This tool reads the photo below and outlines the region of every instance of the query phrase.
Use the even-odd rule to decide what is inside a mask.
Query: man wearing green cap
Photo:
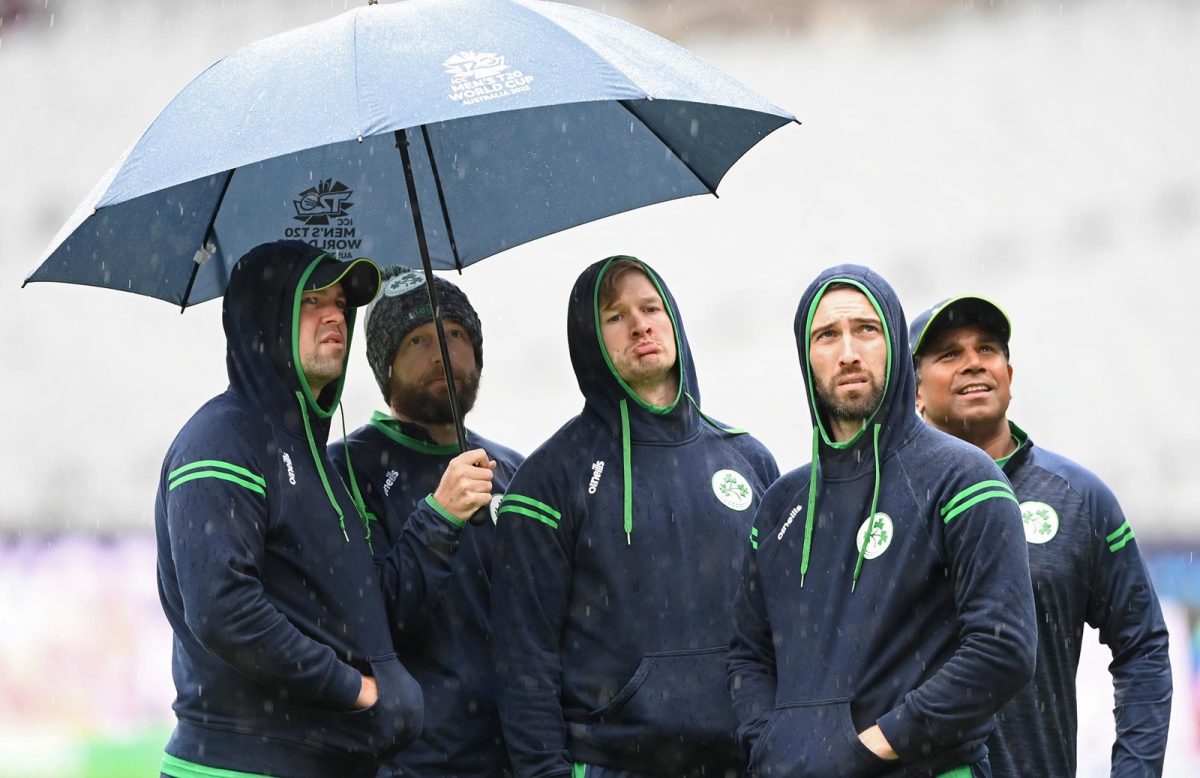
[[[1076,677],[1084,623],[1098,629],[1100,640],[1111,649],[1117,737],[1112,750],[1112,776],[1161,775],[1166,744],[1172,691],[1167,632],[1155,592],[1139,552],[1133,530],[1112,493],[1099,478],[1073,461],[1034,445],[1027,434],[1007,419],[1013,370],[1009,362],[1010,319],[996,304],[982,297],[963,295],[942,301],[914,319],[910,335],[917,377],[916,400],[918,411],[929,425],[982,448],[1003,470],[1020,502],[1039,626],[1035,678],[1001,710],[989,746],[993,775],[999,778],[1035,775],[1072,776],[1076,770]]]
[[[162,760],[161,773],[174,778],[209,776],[344,776],[373,778],[380,761],[420,734],[423,710],[422,689],[396,657],[388,627],[389,612],[420,608],[420,581],[446,575],[460,529],[431,508],[413,520],[423,539],[375,566],[369,547],[365,511],[335,472],[324,449],[331,419],[339,402],[356,308],[368,303],[379,289],[380,273],[371,260],[342,261],[300,241],[281,241],[252,248],[232,269],[223,300],[229,386],[195,413],[173,441],[163,463],[155,508],[160,600],[174,633],[172,659],[177,723]],[[384,591],[403,592],[402,602],[387,601]]]

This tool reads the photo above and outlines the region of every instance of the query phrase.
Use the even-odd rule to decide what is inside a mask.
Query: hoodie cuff
[[[459,519],[444,508],[434,497],[433,492],[426,496],[425,500],[428,505],[444,519],[455,527],[460,529],[465,525],[465,521]]]
[[[362,674],[353,667],[341,661],[337,661],[331,673],[328,692],[330,708],[340,711],[353,711],[362,687]]]
[[[918,721],[916,716],[904,702],[896,708],[881,716],[876,722],[889,744],[904,763],[918,760],[926,755],[922,750],[922,744],[926,739],[927,728]]]

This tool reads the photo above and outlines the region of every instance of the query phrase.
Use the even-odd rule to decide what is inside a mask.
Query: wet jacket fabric
[[[730,653],[729,682],[751,773],[758,776],[925,776],[965,767],[981,772],[996,710],[1031,678],[1037,635],[1020,514],[1015,498],[998,467],[981,450],[928,427],[915,416],[913,371],[902,309],[891,286],[867,268],[845,264],[823,272],[803,294],[794,326],[814,429],[814,461],[782,477],[768,490],[756,517],[735,608],[735,631]],[[860,290],[871,300],[884,326],[890,350],[882,401],[855,438],[839,444],[829,435],[829,420],[816,403],[808,352],[813,314],[830,285],[838,281]],[[863,745],[857,735],[876,724],[901,759],[882,761]]]
[[[493,500],[487,521],[464,528],[449,579],[427,603],[414,624],[395,624],[394,636],[400,660],[424,690],[424,727],[421,737],[394,755],[380,776],[503,776],[508,766],[496,704],[491,655],[490,587],[496,512],[502,494],[523,457],[514,451],[467,430],[468,447],[484,449],[497,464],[493,474]],[[330,456],[339,470],[349,478],[348,460],[373,521],[371,539],[376,556],[383,559],[408,529],[409,517],[437,487],[451,459],[459,453],[458,445],[437,445],[419,425],[400,422],[386,414],[376,412],[369,423],[350,433],[345,442],[330,444]]]
[[[1073,776],[1076,772],[1077,709],[1076,678],[1085,622],[1098,630],[1101,641],[1113,652],[1112,672],[1116,701],[1116,741],[1112,749],[1112,776],[1161,776],[1173,693],[1167,630],[1153,586],[1143,562],[1131,527],[1114,495],[1097,476],[1069,459],[1034,445],[1020,429],[1010,424],[1018,448],[1001,463],[1021,504],[1039,626],[1037,666],[1033,680],[1000,711],[989,745],[993,775],[1000,778],[1036,775]]]
[[[722,775],[739,767],[734,718],[723,680],[734,590],[754,507],[778,471],[770,452],[751,436],[728,430],[701,414],[695,370],[677,305],[660,278],[646,266],[675,325],[680,394],[669,407],[648,406],[619,379],[602,347],[596,298],[598,286],[612,259],[591,265],[576,282],[568,307],[568,336],[572,361],[585,401],[584,409],[534,452],[518,470],[500,507],[493,585],[493,624],[501,717],[515,773],[520,776],[567,776],[590,765],[654,776]]]
[[[269,244],[252,251],[234,267],[225,295],[223,319],[227,342],[228,389],[204,405],[183,427],[165,456],[155,508],[160,600],[174,632],[172,659],[177,724],[166,748],[163,773],[187,777],[212,768],[283,777],[374,776],[380,758],[416,737],[422,725],[422,691],[396,657],[389,632],[385,590],[418,607],[421,591],[446,573],[459,530],[431,510],[419,522],[420,543],[398,552],[377,570],[368,547],[363,515],[325,455],[325,441],[343,381],[332,382],[314,399],[298,365],[296,336],[303,286],[317,265],[335,260],[300,242]],[[354,710],[363,674],[376,678],[380,701],[366,710]],[[355,312],[346,310],[348,340]]]

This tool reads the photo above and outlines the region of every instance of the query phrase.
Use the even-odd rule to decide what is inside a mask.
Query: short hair
[[[653,283],[653,279],[642,264],[633,258],[627,257],[620,257],[615,259],[608,265],[600,282],[597,297],[598,306],[604,309],[616,296],[616,288],[618,280],[629,272],[634,271],[641,273]]]

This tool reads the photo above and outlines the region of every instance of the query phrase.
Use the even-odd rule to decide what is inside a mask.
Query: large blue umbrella
[[[392,5],[371,5],[245,46],[206,69],[173,99],[134,146],[117,161],[55,238],[38,268],[25,279],[101,286],[152,296],[184,306],[221,296],[233,262],[254,245],[283,238],[303,239],[344,258],[367,254],[383,265],[410,264],[420,255],[426,270],[460,268],[530,240],[618,212],[689,195],[713,193],[726,172],[752,146],[793,117],[682,48],[635,26],[586,9],[536,0],[412,0]]]

